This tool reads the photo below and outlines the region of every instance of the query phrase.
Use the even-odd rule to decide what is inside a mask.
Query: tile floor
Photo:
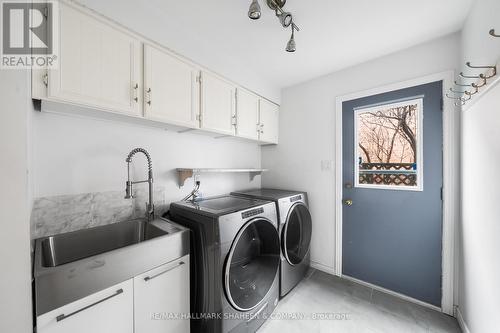
[[[293,291],[282,300],[273,314],[274,318],[267,321],[258,332],[263,333],[293,333],[297,332],[346,333],[403,333],[422,332],[431,333],[452,332],[461,333],[460,328],[454,318],[424,307],[403,300],[355,283],[335,277],[319,271],[313,270]],[[322,313],[330,318],[311,319],[315,313]],[[292,316],[287,319],[283,316]]]

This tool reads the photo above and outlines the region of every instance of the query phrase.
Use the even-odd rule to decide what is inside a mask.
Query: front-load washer
[[[280,250],[276,207],[273,202],[230,196],[222,196],[195,201],[186,201],[173,203],[170,208],[170,219],[191,229],[191,322],[192,332],[213,333],[225,332],[246,333],[255,332],[272,313],[279,300],[279,280]]]
[[[275,202],[278,214],[281,250],[280,279],[280,296],[283,297],[295,287],[305,276],[310,266],[310,246],[312,230],[312,221],[308,206],[307,193],[298,191],[271,189],[259,189],[232,193],[232,195],[263,200],[267,200]]]

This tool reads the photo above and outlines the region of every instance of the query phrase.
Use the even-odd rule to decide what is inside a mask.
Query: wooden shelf
[[[181,188],[184,184],[186,179],[193,177],[193,175],[203,173],[249,173],[251,182],[255,176],[260,175],[264,172],[268,171],[268,169],[247,168],[248,169],[240,168],[235,168],[231,169],[227,168],[177,168],[178,177],[179,181],[179,185]]]

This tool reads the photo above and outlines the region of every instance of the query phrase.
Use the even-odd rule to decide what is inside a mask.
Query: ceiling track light
[[[266,0],[267,4],[270,9],[274,11],[279,20],[279,21],[283,28],[287,28],[291,27],[292,31],[291,37],[286,46],[286,52],[296,52],[296,43],[294,37],[294,31],[300,31],[297,25],[293,22],[293,16],[290,12],[286,12],[282,9],[286,3],[286,0]],[[248,13],[248,17],[253,20],[258,20],[261,16],[261,8],[259,4],[258,0],[252,0],[249,9]]]
[[[248,17],[253,20],[256,20],[260,18],[261,16],[261,10],[258,0],[252,0],[251,4],[250,5],[248,13]]]

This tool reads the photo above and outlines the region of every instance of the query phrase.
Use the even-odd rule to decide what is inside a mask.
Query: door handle
[[[348,206],[352,206],[353,204],[353,200],[351,199],[345,199],[343,202],[344,204]]]

